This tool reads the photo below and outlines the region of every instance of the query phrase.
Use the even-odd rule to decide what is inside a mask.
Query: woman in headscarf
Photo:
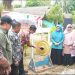
[[[64,35],[64,39],[63,48],[64,46],[63,53],[63,65],[67,66],[65,65],[71,65],[72,63],[71,52],[73,43],[72,36],[72,25],[70,24],[68,24],[65,30]]]
[[[52,42],[51,56],[52,63],[56,65],[61,65],[62,63],[62,55],[63,45],[64,35],[62,29],[60,25],[58,25],[57,24],[56,29],[52,34],[51,36]]]
[[[75,24],[72,24],[73,28],[72,35],[73,44],[71,53],[72,61],[73,65],[75,62]]]

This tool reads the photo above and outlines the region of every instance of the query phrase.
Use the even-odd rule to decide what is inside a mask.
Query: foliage
[[[72,10],[73,12],[75,9],[75,0],[68,0],[67,3],[67,9],[70,14]]]
[[[53,26],[50,31],[50,35],[51,34],[56,30],[56,26]]]
[[[20,5],[15,5],[14,8],[20,8],[22,6]]]
[[[26,2],[26,6],[46,6],[50,4],[50,0],[27,0]]]
[[[36,0],[27,0],[26,5],[27,6],[38,6],[38,1]]]
[[[75,11],[72,11],[72,20],[74,24],[75,22]]]
[[[49,6],[51,2],[51,0],[38,0],[39,2],[39,6]]]
[[[75,10],[75,0],[55,0],[55,4],[61,4],[59,5],[63,7],[63,11],[66,13],[72,13],[70,12]]]
[[[62,0],[63,4],[63,11],[67,13],[72,13],[70,12],[75,10],[75,0]]]
[[[1,4],[0,5],[0,12],[3,11],[4,6]]]
[[[1,3],[0,6],[0,16],[1,18],[1,14],[4,8],[4,7]]]
[[[62,22],[63,24],[63,19],[62,8],[57,4],[55,5],[50,8],[48,13],[46,15],[45,13],[44,19],[49,20],[47,21],[54,22],[56,25],[58,22]]]

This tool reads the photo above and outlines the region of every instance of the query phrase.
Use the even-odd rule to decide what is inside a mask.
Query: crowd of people
[[[30,36],[30,34],[32,34],[36,31],[36,27],[37,26],[33,25],[30,26],[28,35],[22,35],[22,39],[19,34],[21,27],[21,23],[17,22],[16,20],[12,20],[9,16],[3,16],[2,18],[1,16],[0,31],[0,75],[27,75],[28,73],[29,72],[24,70],[23,59],[23,47],[26,43],[29,47],[35,47],[31,45],[29,40]]]
[[[37,29],[35,25],[31,25],[29,29],[28,34],[24,35],[26,34],[22,34],[20,38],[20,35],[19,34],[21,27],[21,23],[17,22],[16,20],[12,20],[9,16],[3,16],[2,18],[1,16],[0,31],[0,75],[27,75],[28,71],[24,70],[23,59],[24,46],[26,45],[30,47],[36,48],[35,46],[31,45],[29,39],[30,41],[30,34],[31,34],[35,33],[36,29]],[[52,47],[51,52],[51,57],[50,55],[53,64],[56,65],[62,65],[62,64],[66,66],[67,65],[71,65],[75,63],[75,36],[74,36],[75,34],[74,25],[68,24],[64,32],[61,25],[58,25],[57,24],[56,29],[51,35],[52,46],[51,49]]]
[[[53,32],[51,36],[52,43],[51,56],[52,61],[54,65],[66,65],[64,66],[69,65],[71,65],[75,63],[75,35],[74,37],[75,34],[74,25],[70,24],[69,23],[64,31],[63,30],[61,26],[62,25],[57,25],[56,27],[56,31]]]

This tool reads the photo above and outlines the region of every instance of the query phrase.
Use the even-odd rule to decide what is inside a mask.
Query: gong
[[[48,29],[41,28],[40,30],[39,27],[35,34],[32,34],[31,37],[31,44],[35,46],[35,48],[32,47],[31,50],[31,57],[29,65],[29,67],[32,71],[36,73],[44,71],[48,69],[52,66],[52,62],[50,56],[51,48],[50,35],[50,28]],[[43,36],[44,32],[46,34],[47,35]],[[43,30],[42,31],[42,29],[43,29]],[[36,35],[37,35],[37,36],[36,37]],[[46,42],[46,40],[47,40],[47,41]]]
[[[43,56],[48,55],[50,51],[50,47],[47,41],[38,41],[36,44],[37,49],[36,47],[36,53]]]

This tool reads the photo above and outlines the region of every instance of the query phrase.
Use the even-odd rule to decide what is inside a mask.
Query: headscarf
[[[59,25],[55,26],[60,28],[59,32],[62,32],[63,30],[61,26],[62,25]]]
[[[68,24],[64,32],[64,34],[70,33],[67,31],[68,27],[72,27],[72,25],[70,24]]]

